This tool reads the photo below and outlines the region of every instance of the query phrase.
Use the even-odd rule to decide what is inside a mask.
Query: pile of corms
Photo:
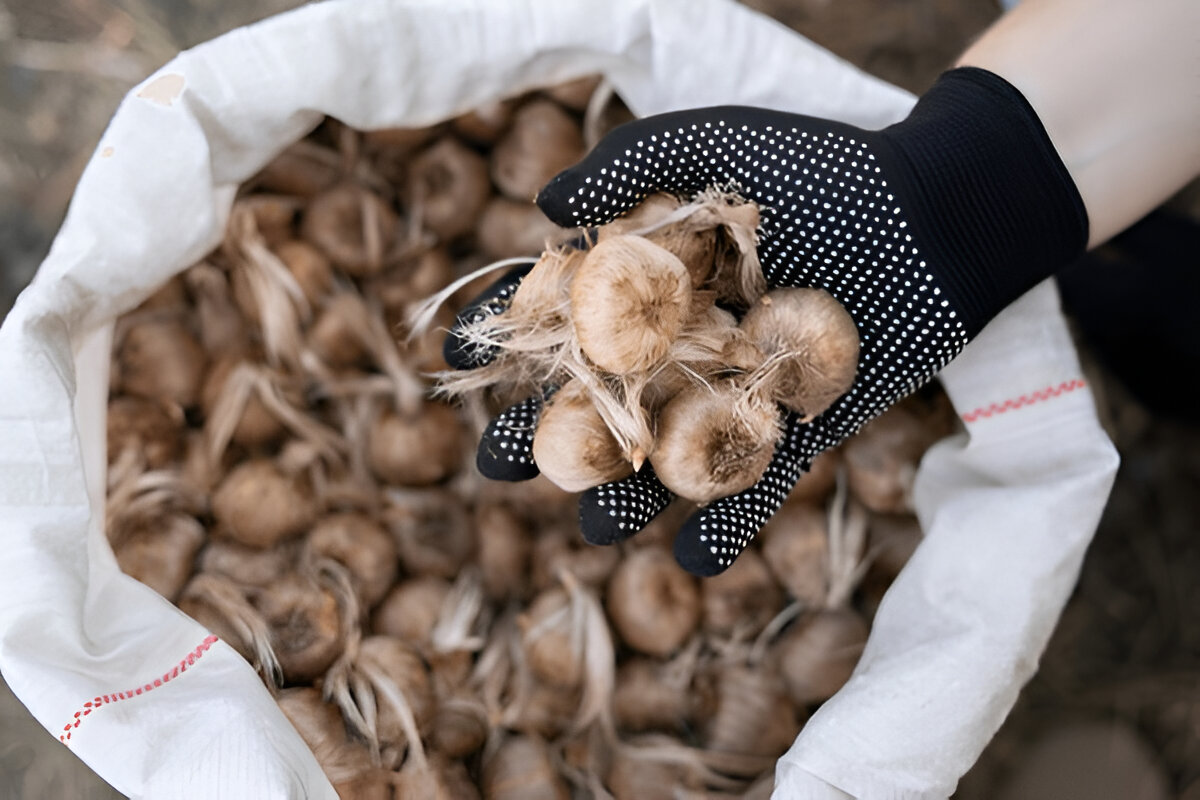
[[[774,760],[790,745],[809,711],[845,682],[860,652],[876,602],[920,538],[909,501],[912,475],[924,449],[953,424],[945,398],[924,394],[881,417],[838,451],[823,454],[755,544],[723,575],[700,582],[673,563],[668,544],[687,507],[671,507],[645,532],[614,548],[591,548],[579,536],[574,497],[542,478],[518,485],[487,482],[473,469],[472,446],[493,408],[485,395],[456,407],[434,399],[430,374],[446,368],[440,349],[445,327],[487,280],[473,281],[454,294],[427,332],[409,339],[408,319],[419,302],[492,260],[537,255],[574,235],[549,224],[530,200],[547,179],[585,154],[585,143],[622,115],[612,104],[590,103],[597,81],[587,79],[501,102],[429,129],[357,132],[329,119],[243,187],[222,245],[117,322],[108,417],[108,537],[122,569],[166,597],[241,653],[256,668],[343,798],[652,798],[768,796]],[[565,386],[547,416],[572,396]]]

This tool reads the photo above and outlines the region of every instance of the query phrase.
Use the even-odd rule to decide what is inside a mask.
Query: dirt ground
[[[1200,798],[1200,534],[1200,429],[1151,415],[1109,374],[1096,367],[1092,379],[1123,461],[1114,492],[1074,594],[1036,676],[974,770],[963,781],[957,796],[965,800],[1067,798]],[[6,0],[0,13],[0,318],[31,276],[60,223],[79,172],[126,89],[180,50],[231,28],[297,4],[294,0]],[[745,0],[867,70],[913,91],[923,90],[1000,11],[995,0]],[[37,752],[63,752],[6,692],[0,699],[0,800],[9,797],[5,776],[28,767]],[[111,791],[84,783],[62,783],[47,796],[108,797]]]

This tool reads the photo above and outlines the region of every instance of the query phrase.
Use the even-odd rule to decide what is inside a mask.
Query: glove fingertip
[[[674,556],[678,564],[689,573],[701,577],[710,577],[720,574],[730,567],[746,545],[737,543],[727,534],[717,534],[712,524],[702,522],[703,511],[695,513],[687,520],[676,536],[673,547]]]
[[[581,534],[588,543],[598,545],[612,545],[625,540],[640,532],[671,503],[675,496],[660,483],[648,465],[640,472],[622,480],[588,489],[580,496],[579,511]]]
[[[515,482],[530,480],[541,472],[530,455],[498,448],[496,439],[488,437],[486,432],[476,451],[476,467],[485,478],[498,481]]]
[[[580,211],[574,198],[578,190],[578,185],[583,178],[579,176],[580,164],[561,172],[549,181],[538,194],[535,200],[536,204],[546,217],[560,227],[571,228],[579,225]]]
[[[616,544],[629,538],[640,530],[625,521],[612,506],[599,497],[595,488],[584,491],[579,500],[579,510],[580,530],[585,541],[591,545],[606,546]]]
[[[540,471],[533,457],[532,448],[533,438],[543,399],[538,394],[510,407],[490,421],[482,434],[476,453],[476,466],[483,476],[490,479],[510,482],[528,480],[538,475]]]

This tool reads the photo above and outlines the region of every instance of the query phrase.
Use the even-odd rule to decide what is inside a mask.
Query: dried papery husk
[[[519,692],[518,668],[523,658],[516,621],[517,608],[511,606],[501,609],[486,632],[485,637],[486,641],[472,669],[470,688],[480,699],[487,710],[489,721],[500,720],[505,716],[508,704],[515,692]]]
[[[206,428],[212,438],[214,455],[219,455],[229,441],[251,448],[263,447],[279,440],[286,431],[285,426],[267,407],[253,389],[255,368],[248,367],[239,371],[239,366],[249,363],[239,355],[235,354],[214,360],[207,374],[201,396],[201,407],[206,419]],[[231,415],[237,420],[227,434],[222,430],[230,427],[223,419]]]
[[[139,453],[149,469],[160,469],[177,460],[184,451],[183,429],[186,424],[177,406],[133,396],[118,396],[108,402],[106,423],[107,441],[107,461],[112,464],[125,450]]]
[[[764,560],[780,585],[806,608],[816,608],[824,605],[830,587],[829,564],[829,523],[827,513],[821,508],[795,503],[787,503],[765,525],[760,535]]]
[[[769,464],[782,431],[779,411],[775,404],[758,393],[746,390],[735,380],[721,379],[708,386],[691,386],[681,391],[664,406],[657,417],[656,446],[649,457],[659,480],[676,494],[698,503],[706,503],[747,489],[761,478]]]
[[[704,787],[702,779],[684,764],[639,756],[636,746],[617,747],[613,755],[611,765],[605,777],[605,784],[615,800],[675,800],[694,791],[698,796]]]
[[[343,784],[370,774],[377,768],[373,765],[369,751],[363,744],[349,736],[337,706],[325,701],[317,689],[309,687],[282,690],[276,699],[280,708],[312,751],[325,774],[333,784]]]
[[[286,266],[271,249],[259,230],[253,213],[242,204],[235,204],[231,213],[223,247],[224,253],[233,265],[230,278],[234,298],[246,319],[260,329],[264,349],[270,363],[295,365],[299,362],[302,320],[310,318],[311,310],[301,288]]]
[[[504,313],[484,315],[461,325],[457,334],[472,347],[495,353],[489,363],[467,370],[454,370],[437,374],[439,392],[452,396],[462,396],[486,389],[502,402],[516,402],[549,385],[565,382],[572,373],[592,383],[596,383],[578,349],[570,347],[574,333],[569,320],[568,285],[575,270],[587,256],[581,251],[565,248],[544,253],[521,281]],[[451,284],[412,310],[410,329],[416,335],[428,330],[438,308],[464,283],[509,264],[529,263],[525,258],[494,263]]]
[[[389,493],[389,504],[383,512],[383,520],[397,542],[402,564],[409,574],[438,576],[453,579],[474,555],[476,546],[476,534],[464,505],[458,497],[447,491],[426,490],[421,492]]]
[[[480,503],[475,510],[475,526],[478,532],[478,549],[477,560],[481,574],[482,588],[490,600],[500,602],[521,597],[527,590],[526,585],[529,569],[532,540],[531,532],[526,522],[508,508],[497,503]]]
[[[600,415],[585,387],[576,381],[571,381],[557,391],[545,406],[538,421],[532,445],[533,458],[542,474],[565,491],[578,492],[632,475],[634,467]]]
[[[824,451],[814,458],[808,471],[804,473],[789,494],[785,502],[789,504],[794,503],[804,505],[820,505],[825,502],[833,491],[842,462],[840,447]]]
[[[385,259],[397,241],[400,225],[398,217],[389,205],[372,192],[352,184],[341,184],[316,196],[306,208],[301,225],[301,235],[326,255],[342,272],[355,277],[364,277],[379,273],[383,268]]]
[[[447,241],[467,233],[474,228],[491,194],[491,185],[488,174],[488,164],[484,157],[450,137],[445,137],[420,153],[410,164],[408,190],[411,206],[419,215],[422,224],[442,241]]]
[[[224,534],[243,544],[254,547],[267,548],[304,531],[315,521],[316,513],[311,488],[303,477],[285,474],[272,460],[259,458],[241,463],[231,472],[214,492],[212,500],[213,512]]]
[[[718,232],[718,245],[713,275],[704,288],[714,291],[721,303],[738,309],[747,309],[767,291],[766,281],[757,253],[757,227],[759,219],[757,206],[748,205],[726,205],[721,213],[722,225]]]
[[[271,641],[286,683],[292,685],[309,683],[320,677],[343,652],[348,632],[343,623],[343,611],[339,604],[339,596],[333,589],[308,575],[291,573],[261,589],[253,591],[252,601],[271,629]]]
[[[843,306],[828,293],[819,289],[791,288],[774,290],[758,300],[742,319],[741,326],[748,336],[770,359],[769,390],[776,401],[800,415],[802,421],[808,421],[819,415],[850,388],[857,372],[859,342],[856,324]]]
[[[612,764],[612,733],[601,730],[599,726],[593,726],[579,733],[570,735],[564,741],[556,742],[556,752],[559,774],[570,781],[572,790],[581,790],[591,796],[607,797],[607,791],[599,778],[606,775]]]
[[[822,702],[832,696],[846,683],[859,659],[868,634],[867,625],[858,613],[848,607],[821,611],[801,620],[776,643],[774,653],[778,668],[793,702],[798,706]]]
[[[197,403],[207,364],[207,354],[185,322],[179,319],[166,318],[147,320],[131,326],[125,333],[117,351],[121,389],[126,393],[152,400],[174,403],[184,408],[192,407]]]
[[[300,382],[251,361],[220,362],[211,372],[205,388],[204,405],[206,416],[204,433],[210,462],[215,464],[220,462],[230,441],[252,448],[261,448],[275,443],[286,428],[306,446],[332,464],[339,464],[348,446],[339,433],[324,425],[314,415],[298,410],[302,403]]]
[[[829,510],[829,552],[828,563],[829,585],[825,603],[827,607],[834,608],[847,605],[870,566],[865,557],[869,514],[860,503],[850,500],[845,482],[840,480]]]
[[[519,107],[514,115],[511,128],[496,145],[491,159],[491,176],[496,185],[505,195],[518,200],[532,200],[544,185],[558,173],[580,160],[585,153],[582,133],[579,123],[552,101],[535,99]]]
[[[397,638],[424,649],[430,646],[434,628],[439,618],[443,604],[452,589],[448,579],[433,575],[417,575],[403,581],[392,588],[373,615],[372,629],[375,633]]]
[[[614,572],[606,593],[609,618],[617,632],[626,643],[641,653],[664,658],[680,647],[698,626],[701,612],[700,594],[695,578],[679,567],[669,553],[657,548],[643,548],[628,554]]]
[[[433,720],[436,703],[427,667],[415,649],[400,640],[385,636],[372,636],[363,639],[330,671],[325,684],[325,694],[336,702],[351,729],[366,740],[374,753],[379,753],[384,765],[393,768],[402,764],[406,752],[422,766],[426,758],[420,735]]]
[[[491,288],[496,279],[496,272],[491,267],[496,263],[477,251],[472,251],[454,260],[454,268],[455,282],[459,287],[450,298],[448,305],[451,309],[460,310],[473,303],[486,291]],[[521,260],[532,263],[533,259],[527,257]],[[469,281],[463,284],[460,278],[465,278]]]
[[[486,707],[475,697],[464,694],[439,698],[436,713],[430,727],[429,746],[450,759],[462,759],[482,748],[489,734],[490,726]]]
[[[492,726],[531,734],[549,739],[556,739],[569,731],[580,707],[583,691],[578,688],[562,688],[540,682],[527,665],[515,614],[505,614],[489,633],[487,645],[481,652],[473,673],[473,682],[478,688],[488,709]]]
[[[563,688],[575,688],[581,683],[583,675],[583,630],[572,616],[570,598],[566,591],[560,588],[551,588],[537,596],[527,611],[518,617],[526,661],[538,680]]]
[[[246,546],[214,535],[205,545],[199,556],[198,571],[223,577],[243,586],[263,587],[279,579],[294,569],[297,561],[297,548],[289,545],[281,545],[265,550]]]
[[[347,356],[359,345],[370,357],[370,362],[384,373],[392,383],[392,399],[395,406],[406,414],[416,415],[421,407],[425,391],[424,384],[411,367],[401,358],[394,332],[389,329],[377,299],[351,291],[343,291],[332,301],[326,309],[336,308],[336,314],[325,334],[330,354]],[[337,377],[323,364],[310,357],[305,362],[306,370],[316,373],[325,384],[336,381]]]
[[[327,471],[319,493],[320,500],[328,508],[357,509],[376,513],[381,505],[380,488],[367,467],[364,441],[378,412],[378,397],[390,394],[391,384],[384,376],[372,375],[339,380],[340,385],[336,388],[329,383],[323,383],[321,388],[332,393],[324,398],[309,397],[319,403],[330,403],[344,441],[348,447],[347,459],[340,465]]]
[[[225,271],[206,263],[200,263],[188,270],[185,279],[195,302],[201,344],[208,353],[213,356],[241,353],[250,350],[250,341],[247,325],[232,297],[232,291]]]
[[[870,517],[868,528],[870,559],[873,567],[892,577],[898,575],[911,557],[924,536],[917,518],[912,514],[891,515],[875,514]]]
[[[465,686],[472,668],[472,654],[482,649],[486,643],[486,637],[482,633],[490,620],[490,612],[485,608],[483,591],[477,570],[473,567],[463,571],[457,578],[442,605],[437,622],[431,634],[432,646],[429,658],[440,692],[457,691]]]
[[[666,355],[672,342],[683,329],[691,304],[691,283],[686,267],[674,254],[643,238],[632,236],[614,236],[596,244],[576,269],[570,284],[570,316],[581,350],[600,368],[618,375],[650,369]]]
[[[536,255],[574,237],[577,232],[573,229],[564,229],[556,225],[530,200],[515,200],[505,197],[494,197],[485,206],[475,231],[476,243],[482,252],[492,258],[504,258],[523,255]]]
[[[323,253],[310,243],[296,239],[290,239],[274,246],[273,250],[275,254],[288,270],[303,293],[310,306],[319,307],[331,292],[334,285],[334,274],[329,260]]]
[[[517,619],[525,651],[525,662],[541,685],[569,689],[581,684],[582,690],[571,727],[572,731],[581,731],[598,719],[605,730],[612,730],[610,713],[615,675],[614,645],[604,614],[596,595],[567,571],[559,576],[565,595],[556,595],[552,589],[538,597],[528,614]]]
[[[689,775],[693,775],[711,791],[704,794],[704,798],[718,798],[723,796],[710,790],[739,790],[744,787],[746,778],[756,776],[774,767],[772,758],[742,753],[708,750],[687,746],[672,736],[654,733],[640,735],[627,741],[631,754],[637,757],[664,763],[677,764],[686,768]]]
[[[189,430],[184,433],[184,453],[179,466],[180,480],[194,490],[203,493],[210,494],[219,481],[223,478],[232,465],[232,456],[228,452],[222,458],[214,459],[211,455],[207,438],[202,431]]]
[[[195,575],[184,588],[177,602],[179,609],[231,646],[259,672],[269,687],[278,686],[282,678],[282,671],[273,646],[270,625],[248,600],[242,589],[229,580],[220,576],[201,572]]]
[[[205,540],[204,527],[193,517],[181,514],[172,514],[144,521],[124,537],[122,543],[113,550],[121,571],[153,589],[168,600],[174,601],[191,576],[196,555]]]
[[[440,377],[448,391],[457,393],[498,385],[516,386],[525,389],[542,384],[553,374],[561,357],[558,351],[570,342],[568,286],[571,278],[586,256],[583,252],[568,248],[544,252],[521,281],[504,313],[484,316],[480,320],[465,322],[458,335],[476,346],[497,349],[496,358],[490,363],[462,373],[456,381],[454,372]],[[456,285],[472,277],[465,276],[415,310],[412,328],[418,332],[424,327],[423,318],[431,314],[428,304],[440,301],[456,290]],[[497,262],[478,271],[484,275],[505,262]],[[513,263],[530,263],[523,259],[514,259]],[[471,379],[473,372],[484,377]],[[514,359],[513,354],[519,354],[523,360]]]
[[[364,608],[370,608],[382,599],[394,582],[399,564],[396,546],[390,534],[366,514],[345,512],[326,516],[315,524],[307,535],[304,551],[307,557],[328,558],[343,564],[349,572]]]
[[[483,762],[481,786],[485,800],[569,800],[570,794],[566,784],[556,771],[546,744],[538,737],[522,735],[511,735]]]
[[[380,416],[373,427],[367,445],[368,463],[373,473],[381,480],[389,484],[401,486],[428,486],[444,481],[461,469],[465,447],[465,443],[460,421],[454,410],[441,403],[425,402],[417,414],[405,415],[389,411]]]
[[[272,160],[251,182],[255,188],[282,194],[310,198],[336,183],[341,178],[341,158],[337,152],[308,140],[303,140],[290,146]]]
[[[513,114],[519,102],[517,99],[506,99],[487,103],[477,107],[451,120],[451,127],[455,133],[476,144],[491,145],[501,137],[511,124]]]
[[[783,597],[764,559],[752,548],[741,553],[728,570],[701,582],[703,607],[703,626],[705,630],[718,635],[754,636],[761,631],[783,606]]]
[[[436,701],[428,668],[416,650],[400,640],[384,636],[373,636],[363,639],[356,664],[367,676],[376,694],[376,704],[379,710],[378,731],[380,742],[384,749],[400,749],[406,745],[413,748],[421,749],[420,734],[428,729],[434,718]],[[404,717],[409,713],[419,735],[413,736],[412,728]]]
[[[918,416],[902,405],[891,409],[865,426],[842,447],[844,461],[850,492],[872,512],[891,514],[913,512],[912,490],[920,460],[934,438]]]
[[[617,673],[613,703],[613,718],[620,729],[631,732],[659,731],[674,732],[686,729],[692,718],[695,698],[691,689],[691,671],[680,669],[674,662],[667,664],[640,657],[635,657],[622,664]]]
[[[105,529],[110,543],[115,547],[122,545],[127,535],[138,530],[146,523],[174,514],[201,515],[206,509],[206,498],[199,493],[174,470],[161,470],[147,471],[135,452],[125,451],[116,461],[109,465],[107,476],[108,498],[105,510]]]
[[[712,678],[717,698],[716,711],[705,727],[705,746],[712,750],[762,756],[774,758],[786,751],[800,731],[801,723],[778,676],[760,666],[729,665],[719,668]]]

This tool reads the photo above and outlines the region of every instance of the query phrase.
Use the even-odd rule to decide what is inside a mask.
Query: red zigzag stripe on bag
[[[961,415],[964,421],[970,423],[982,418],[989,418],[995,415],[1018,409],[1068,393],[1085,387],[1085,382],[1080,379],[1073,379],[1047,388],[998,403],[993,403],[985,407],[981,407]]]
[[[199,659],[219,639],[214,635],[209,635],[173,668],[152,682],[140,687],[110,694],[101,695],[83,704],[82,708],[74,713],[72,721],[65,725],[58,739],[65,743],[71,739],[73,730],[80,726],[83,719],[102,706],[139,696],[163,685],[183,673]]]

